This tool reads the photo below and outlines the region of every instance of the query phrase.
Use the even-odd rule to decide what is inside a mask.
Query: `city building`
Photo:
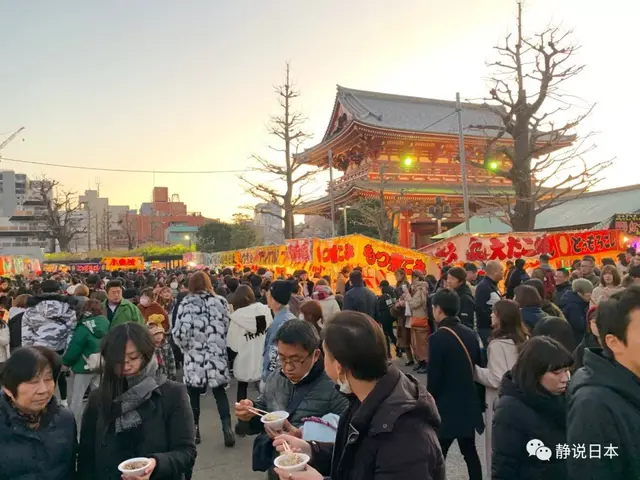
[[[254,211],[254,218],[253,223],[256,229],[257,234],[263,241],[264,245],[276,245],[284,242],[283,221],[279,217],[283,217],[283,211],[279,206],[272,203],[260,203],[255,206]]]
[[[12,172],[2,171],[2,183],[3,193],[0,198],[3,203],[0,207],[2,211],[0,218],[0,255],[28,255],[43,260],[44,253],[52,251],[54,247],[48,236],[48,229],[44,220],[44,214],[46,206],[39,194],[40,181],[29,181],[25,175]]]
[[[165,232],[170,226],[200,227],[208,220],[198,212],[189,213],[186,204],[181,202],[177,194],[173,194],[170,199],[167,187],[154,187],[152,194],[152,202],[144,204],[139,213],[129,213],[125,222],[136,240],[136,244],[153,243],[164,243],[167,239]]]
[[[443,227],[450,228],[464,221],[461,167],[458,160],[459,148],[459,136],[455,102],[348,89],[338,86],[334,107],[325,135],[320,143],[300,154],[305,163],[323,168],[330,168],[330,157],[334,171],[343,175],[333,181],[333,199],[336,207],[349,206],[360,199],[378,199],[382,188],[387,207],[392,208],[401,214],[398,222],[399,244],[408,247],[418,247],[426,244]],[[484,162],[484,152],[492,133],[486,134],[486,126],[502,125],[500,115],[486,105],[463,103],[461,107],[465,154],[467,158],[475,162]],[[467,165],[467,183],[470,200],[469,208],[472,214],[481,209],[481,200],[513,192],[511,181],[491,173],[491,168],[498,169],[510,162],[504,154],[498,153],[487,169]],[[295,213],[329,216],[331,204],[330,194],[300,206]],[[494,143],[497,153],[501,146],[511,145],[512,139],[506,134]],[[554,142],[553,148],[561,148],[572,143],[574,137],[564,137]],[[540,154],[547,153],[551,148],[541,148]]]
[[[179,244],[190,247],[191,245],[196,243],[198,230],[199,227],[194,226],[176,225],[170,225],[165,232],[165,242],[172,245]]]
[[[27,184],[28,182],[26,174],[16,173],[10,170],[2,170],[0,173],[0,217],[8,217],[12,215],[15,210],[23,201],[27,192]]]
[[[78,234],[72,243],[72,249],[78,252],[82,252],[90,250],[107,250],[127,248],[128,244],[126,233],[122,225],[121,219],[129,210],[129,206],[110,205],[108,197],[100,197],[98,190],[87,190],[77,199],[82,209],[76,212],[80,228],[84,233]]]

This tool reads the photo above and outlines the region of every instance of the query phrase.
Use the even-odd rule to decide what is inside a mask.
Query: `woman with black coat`
[[[569,369],[573,362],[571,355],[560,343],[546,336],[532,338],[526,342],[512,371],[505,374],[502,381],[493,419],[491,480],[565,480],[567,476],[566,461],[556,458],[556,445],[566,444],[566,410],[565,392],[569,377]]]
[[[135,323],[126,323],[113,328],[103,340],[101,347],[104,368],[100,387],[91,394],[83,416],[78,457],[78,471],[80,479],[93,480],[117,480],[122,478],[117,465],[131,457],[148,457],[152,462],[139,480],[157,479],[178,480],[189,478],[196,459],[195,434],[193,416],[185,386],[169,380],[158,371],[154,342],[147,328]]]
[[[475,300],[470,287],[467,281],[467,273],[464,268],[458,267],[454,267],[449,270],[447,276],[447,284],[448,288],[455,291],[458,295],[460,299],[460,311],[458,315],[462,323],[472,329],[474,329],[475,313]]]
[[[290,472],[274,469],[281,480],[419,480],[445,480],[444,460],[436,433],[440,420],[434,400],[417,380],[387,363],[385,339],[382,331],[370,317],[358,312],[346,311],[336,315],[323,331],[324,341],[325,371],[340,388],[341,392],[349,396],[350,405],[340,418],[335,443],[308,442],[291,435],[282,435],[273,440],[277,451],[283,452],[285,441],[296,451],[308,454],[312,459],[304,472]]]
[[[7,362],[0,378],[4,391],[0,396],[0,478],[10,480],[62,480],[73,479],[75,474],[75,457],[76,427],[73,415],[69,410],[60,406],[54,394],[55,388],[55,381],[59,376],[61,361],[56,353],[44,347],[23,347],[15,350]]]

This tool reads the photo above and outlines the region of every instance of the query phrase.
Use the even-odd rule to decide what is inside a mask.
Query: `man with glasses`
[[[265,426],[258,417],[249,410],[255,408],[268,412],[286,411],[290,414],[282,430],[293,435],[300,435],[298,428],[302,425],[303,419],[311,417],[321,417],[330,413],[340,415],[348,406],[348,399],[338,392],[330,378],[326,375],[320,347],[320,339],[316,330],[310,323],[297,319],[288,321],[281,326],[275,336],[280,368],[269,375],[265,383],[263,392],[254,403],[247,399],[236,404],[236,417],[243,422],[248,422],[248,431],[252,434],[258,434],[253,446],[253,470],[258,471],[269,471],[268,478],[275,478],[270,470],[276,453],[271,444],[273,438],[281,433]]]

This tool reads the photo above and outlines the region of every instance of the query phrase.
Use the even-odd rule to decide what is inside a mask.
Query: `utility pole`
[[[469,214],[469,208],[468,189],[466,171],[466,158],[464,144],[464,137],[462,119],[462,109],[459,91],[456,94],[456,107],[458,119],[459,137],[459,156],[461,168],[461,173],[463,192],[463,201],[465,221],[465,227],[466,233],[470,233]]]
[[[91,210],[89,202],[85,202],[85,209],[87,213],[87,229],[88,247],[88,251],[91,251]]]
[[[98,250],[103,250],[103,249],[100,242],[99,241],[99,220],[97,212],[96,211],[95,220],[96,242],[96,246]]]
[[[344,209],[343,207],[344,213],[344,235],[348,235],[348,224],[347,213],[348,207],[345,205]]]
[[[331,215],[332,233],[332,237],[336,236],[335,211],[335,199],[334,195],[333,172],[333,163],[332,152],[330,148],[328,151],[328,160],[330,181],[329,186],[329,191],[331,207]],[[346,222],[345,224],[345,232],[346,230]]]

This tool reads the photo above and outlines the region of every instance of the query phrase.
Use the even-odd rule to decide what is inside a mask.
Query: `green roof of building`
[[[474,216],[469,219],[470,229],[470,233],[507,233],[512,231],[511,227],[495,217],[488,217]],[[440,240],[452,237],[453,236],[466,233],[466,227],[464,222],[459,225],[438,235],[431,237],[434,240]]]

